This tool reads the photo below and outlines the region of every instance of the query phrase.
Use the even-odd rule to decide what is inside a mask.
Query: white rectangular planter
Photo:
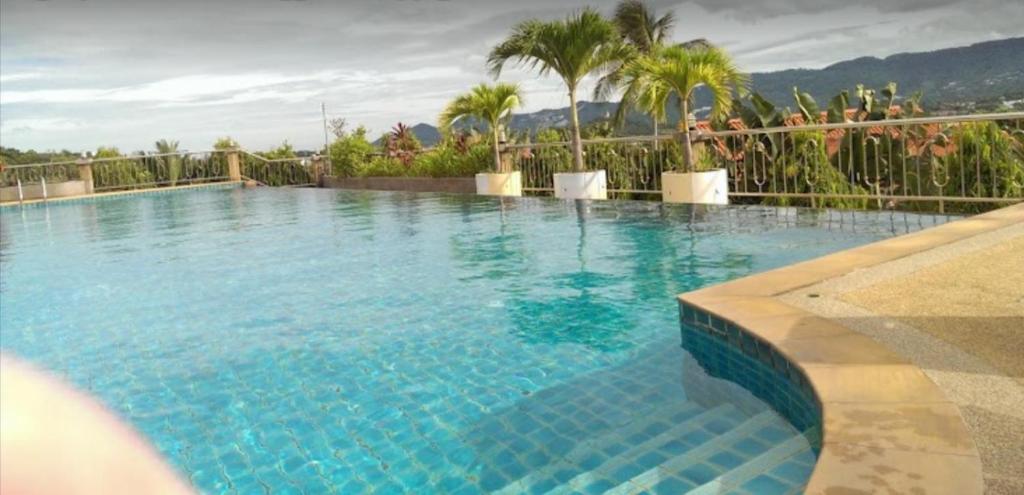
[[[573,173],[554,173],[554,190],[556,198],[567,199],[607,199],[607,178],[605,170]]]
[[[688,173],[666,172],[662,173],[662,194],[664,202],[669,203],[717,204],[724,205],[728,204],[728,175],[726,169],[718,169],[713,171]]]
[[[507,196],[522,196],[522,180],[520,171],[515,171],[510,173],[479,173],[475,175],[476,193],[480,195]]]

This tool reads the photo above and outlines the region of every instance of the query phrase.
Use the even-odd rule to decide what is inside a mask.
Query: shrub
[[[344,177],[357,175],[357,170],[367,162],[368,158],[375,150],[374,145],[366,139],[367,130],[361,126],[354,131],[341,135],[329,146],[328,153],[332,166],[333,175]]]

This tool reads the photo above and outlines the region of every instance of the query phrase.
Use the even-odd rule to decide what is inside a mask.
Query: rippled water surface
[[[207,493],[409,493],[686,491],[762,453],[799,433],[740,387],[708,377],[681,346],[675,294],[942,222],[936,217],[745,207],[702,209],[643,202],[605,202],[587,205],[544,199],[501,200],[468,196],[274,189],[233,189],[161,194],[1,210],[0,222],[0,333],[2,349],[44,367],[98,396],[145,434],[195,486]],[[735,488],[752,493],[797,488],[808,476],[814,455],[803,449],[778,462],[778,469]]]

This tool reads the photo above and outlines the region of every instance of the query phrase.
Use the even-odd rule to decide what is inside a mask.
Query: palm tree
[[[448,133],[453,125],[458,121],[464,118],[475,118],[484,122],[489,125],[492,136],[492,147],[496,172],[502,172],[502,163],[499,145],[501,124],[510,117],[513,110],[522,104],[522,97],[519,85],[504,83],[499,83],[493,86],[485,84],[480,84],[473,88],[467,93],[459,96],[450,102],[440,116],[439,126],[444,133]]]
[[[167,163],[168,171],[168,180],[171,186],[175,186],[180,174],[181,162],[181,157],[175,155],[172,155],[161,158]],[[169,141],[165,139],[161,139],[155,143],[155,148],[159,154],[171,154],[178,152],[179,141]]]
[[[741,72],[726,52],[718,48],[710,46],[689,47],[677,45],[662,48],[651,54],[638,57],[625,68],[625,80],[627,87],[635,86],[643,93],[658,94],[664,97],[643,102],[649,104],[660,104],[663,108],[668,96],[673,94],[677,96],[680,108],[679,130],[682,134],[684,143],[683,150],[684,167],[686,171],[693,171],[694,158],[688,122],[695,89],[706,86],[712,97],[711,118],[722,118],[730,112],[734,91],[744,93],[750,77]],[[648,112],[658,109],[647,107]]]
[[[577,109],[577,92],[581,82],[588,75],[610,69],[614,63],[627,59],[632,49],[623,43],[616,27],[593,9],[587,8],[560,21],[527,20],[514,27],[509,37],[494,48],[488,57],[488,65],[495,78],[499,75],[502,68],[510,60],[538,71],[542,76],[553,72],[559,75],[567,86],[570,102],[571,126],[574,167],[576,171],[584,171],[579,119]]]
[[[674,13],[670,11],[659,18],[646,5],[642,0],[624,0],[618,4],[613,19],[625,43],[633,47],[636,56],[651,54],[666,44],[675,21]],[[655,87],[647,88],[655,92],[643,94],[637,85],[626,86],[615,116],[615,123],[620,126],[624,124],[629,110],[636,108],[649,108],[651,114],[655,139],[657,138],[659,123],[665,120],[664,104],[657,106],[654,102],[665,101],[665,95],[657,92]],[[602,78],[595,88],[594,95],[595,99],[603,100],[609,97],[622,86],[625,69],[631,60],[624,60],[620,66]]]

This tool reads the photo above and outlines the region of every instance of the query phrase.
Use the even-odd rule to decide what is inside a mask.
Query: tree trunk
[[[693,153],[688,118],[689,114],[688,107],[688,103],[685,98],[680,98],[681,121],[679,125],[681,130],[683,158],[684,164],[684,172],[694,172]]]
[[[492,148],[494,160],[495,173],[502,173],[503,171],[501,152],[499,142],[500,136],[497,124],[492,124]]]
[[[659,129],[658,116],[652,117],[653,127],[653,132],[654,140],[653,147],[654,151],[658,151],[660,145],[658,141]]]
[[[577,110],[576,89],[572,86],[569,90],[571,121],[571,142],[573,157],[573,167],[575,172],[583,172],[585,169],[583,161],[583,154],[580,130],[580,124]]]

